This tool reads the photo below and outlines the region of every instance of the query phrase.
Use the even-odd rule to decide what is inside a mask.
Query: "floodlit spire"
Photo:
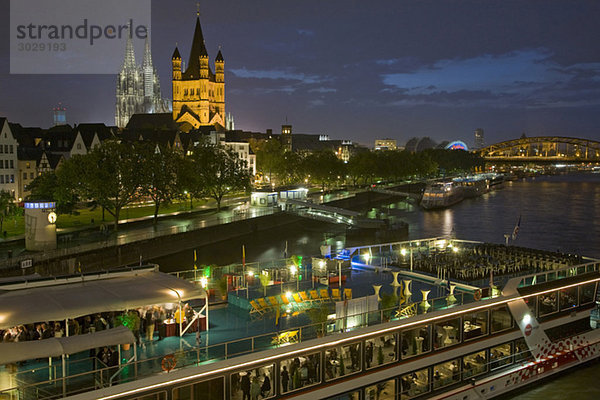
[[[126,51],[124,63],[124,68],[136,68],[134,49],[132,38],[132,31],[131,22],[130,25],[128,29],[128,35],[126,47]]]
[[[188,60],[188,67],[184,73],[184,77],[191,77],[198,78],[200,74],[200,66],[199,57],[208,57],[208,53],[205,45],[199,17],[197,17],[196,23],[190,56]]]
[[[150,46],[148,38],[149,37],[147,34],[145,41],[145,46],[143,62],[143,67],[150,66],[152,66],[152,58]]]
[[[144,75],[144,95],[147,97],[152,97],[154,94],[154,85],[155,77],[156,73],[152,62],[152,58],[150,46],[148,36],[146,36],[145,43],[145,48],[143,62],[142,67],[142,71]]]

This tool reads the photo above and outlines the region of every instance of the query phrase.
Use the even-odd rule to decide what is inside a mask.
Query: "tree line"
[[[416,177],[429,177],[441,174],[449,174],[467,172],[483,167],[484,161],[480,156],[461,150],[431,149],[415,153],[401,150],[373,151],[364,151],[353,154],[346,164],[342,161],[330,150],[317,151],[304,155],[297,153],[285,151],[277,139],[273,139],[263,142],[251,142],[252,148],[256,155],[258,171],[271,182],[276,182],[280,184],[290,184],[308,182],[319,184],[323,190],[328,186],[344,182],[355,186],[361,184],[372,184],[378,180],[393,181]]]
[[[29,200],[52,200],[57,202],[57,213],[76,213],[76,208],[82,204],[92,207],[100,207],[114,217],[116,231],[122,209],[134,202],[147,199],[154,204],[154,222],[156,223],[160,207],[168,205],[175,200],[189,199],[191,209],[194,199],[211,198],[215,200],[220,212],[222,198],[229,193],[246,190],[250,187],[250,178],[245,161],[241,160],[235,152],[228,148],[203,142],[195,147],[190,155],[184,156],[181,150],[149,142],[130,142],[107,141],[85,155],[74,155],[59,166],[55,171],[44,173],[31,182]]]

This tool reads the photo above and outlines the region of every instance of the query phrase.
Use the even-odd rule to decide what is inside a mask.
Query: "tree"
[[[204,144],[195,148],[191,157],[194,165],[194,171],[198,173],[199,181],[198,180],[199,187],[203,187],[202,191],[217,202],[217,211],[221,210],[221,201],[226,194],[242,190],[246,190],[250,185],[250,176],[245,161],[239,159],[237,153],[230,149],[217,145]]]
[[[139,194],[139,189],[141,181],[143,168],[155,168],[151,165],[143,165],[136,145],[111,141],[107,141],[95,148],[85,156],[71,158],[72,163],[67,171],[70,179],[74,179],[72,173],[79,170],[80,189],[83,198],[91,199],[106,209],[115,219],[115,231],[118,230],[118,224],[122,208],[136,200]],[[64,163],[64,167],[71,163]]]
[[[360,152],[351,157],[348,163],[348,171],[355,187],[362,178],[363,183],[372,183],[377,174],[376,165],[377,154],[374,152]]]
[[[0,193],[0,232],[4,231],[3,230],[3,225],[5,218],[10,216],[14,214],[16,206],[14,202],[13,195],[9,191],[3,190]]]
[[[285,160],[284,156],[285,152],[278,139],[270,139],[261,143],[255,142],[252,150],[255,152],[256,156],[257,169],[265,175],[269,177],[269,182],[273,182],[272,174],[280,175],[284,172]]]
[[[309,154],[303,161],[304,170],[310,175],[310,179],[321,184],[322,191],[325,191],[325,187],[332,184],[335,181],[341,176],[344,176],[344,164],[331,150],[322,150]]]
[[[179,195],[178,176],[178,163],[181,159],[178,152],[166,147],[159,147],[150,143],[145,143],[138,146],[142,164],[141,175],[141,193],[150,197],[154,203],[154,224],[156,224],[159,210],[161,205],[168,205]]]
[[[77,214],[75,208],[79,199],[78,191],[79,177],[78,179],[79,172],[77,166],[73,164],[77,161],[67,160],[67,168],[63,168],[65,163],[61,164],[57,171],[52,171],[46,172],[37,177],[29,186],[30,191],[29,200],[48,200],[56,202],[56,214]],[[74,157],[77,160],[80,156]]]

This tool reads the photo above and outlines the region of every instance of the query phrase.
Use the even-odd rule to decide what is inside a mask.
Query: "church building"
[[[124,128],[133,114],[144,113],[150,114],[161,113],[170,113],[169,101],[162,98],[160,89],[159,76],[153,64],[151,52],[148,37],[146,37],[145,48],[142,66],[136,65],[133,42],[130,34],[128,36],[125,57],[122,67],[117,79],[115,124],[120,128]]]
[[[173,114],[173,120],[181,126],[183,130],[197,129],[202,126],[214,126],[218,129],[224,129],[231,126],[226,117],[225,110],[224,57],[219,49],[214,62],[214,74],[209,62],[209,56],[206,48],[198,14],[189,58],[186,67],[177,47],[177,45],[172,56]]]

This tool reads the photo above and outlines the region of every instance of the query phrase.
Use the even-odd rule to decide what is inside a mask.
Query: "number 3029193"
[[[38,52],[53,51],[57,52],[60,51],[66,51],[67,48],[66,43],[39,43],[35,42],[31,43],[24,43],[20,42],[18,45],[18,51]]]

